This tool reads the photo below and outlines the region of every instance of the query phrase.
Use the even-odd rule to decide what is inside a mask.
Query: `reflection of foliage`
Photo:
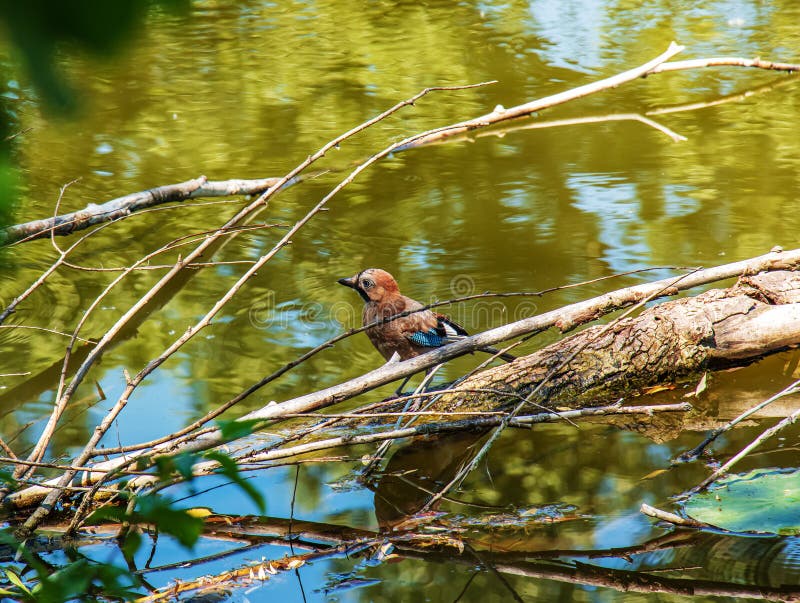
[[[129,600],[137,594],[133,589],[140,584],[137,576],[122,568],[106,563],[97,563],[73,549],[64,550],[69,559],[69,563],[56,568],[28,549],[26,545],[16,541],[10,530],[0,530],[0,542],[14,548],[20,564],[3,566],[5,584],[0,587],[0,596],[26,601],[57,602],[73,600],[77,597],[100,592],[105,597]],[[28,586],[32,582],[36,583],[32,586]]]
[[[11,160],[11,152],[12,134],[10,130],[10,125],[15,122],[11,119],[7,98],[0,96],[0,228],[11,222],[11,211],[16,195],[17,170],[13,166]],[[0,70],[0,79],[5,74]]]
[[[53,3],[46,0],[33,0],[24,2],[0,2],[0,18],[5,24],[9,36],[16,46],[28,69],[29,75],[45,102],[63,111],[73,107],[72,94],[59,75],[55,66],[55,55],[61,45],[69,43],[99,55],[113,51],[131,36],[147,14],[150,3],[137,0],[119,0],[114,2],[98,3],[87,0],[65,3]],[[174,8],[188,3],[184,0],[155,0],[151,3]]]
[[[74,94],[60,76],[56,67],[56,53],[64,44],[70,44],[98,55],[104,55],[114,50],[131,37],[146,15],[151,4],[175,8],[188,5],[188,0],[152,0],[148,2],[125,0],[97,3],[87,0],[64,3],[54,3],[47,0],[33,0],[24,2],[0,2],[0,21],[26,67],[29,76],[45,104],[65,114],[75,108]],[[10,214],[16,195],[17,170],[11,159],[10,144],[14,133],[9,126],[17,123],[15,116],[4,97],[0,106],[0,227],[10,223]]]

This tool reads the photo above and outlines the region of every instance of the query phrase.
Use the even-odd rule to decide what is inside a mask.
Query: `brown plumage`
[[[366,333],[372,343],[385,359],[389,360],[395,352],[402,360],[408,359],[469,335],[462,327],[450,320],[447,316],[428,310],[422,310],[367,329]],[[339,283],[354,289],[361,296],[365,303],[362,315],[362,320],[364,325],[408,311],[418,310],[423,307],[421,303],[401,294],[398,286],[392,275],[381,269],[369,268],[351,277],[339,279]],[[509,354],[502,354],[502,358],[510,362],[515,357]],[[496,353],[492,348],[485,348],[481,351]]]

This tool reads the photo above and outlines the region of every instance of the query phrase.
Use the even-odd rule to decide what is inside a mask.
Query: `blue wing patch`
[[[445,338],[440,335],[435,329],[431,329],[426,332],[422,331],[418,331],[409,337],[409,340],[414,344],[425,347],[439,347],[445,344]]]

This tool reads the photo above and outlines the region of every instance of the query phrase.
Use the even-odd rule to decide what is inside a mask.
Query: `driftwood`
[[[514,362],[490,369],[466,379],[451,392],[443,395],[436,408],[471,410],[496,408],[497,394],[489,395],[480,390],[507,392],[519,396],[527,396],[547,376],[547,383],[536,392],[531,401],[539,405],[572,407],[601,402],[651,386],[684,380],[706,370],[713,370],[750,363],[766,355],[800,344],[800,273],[780,271],[741,278],[732,288],[710,290],[697,296],[666,302],[643,312],[639,317],[622,319],[610,328],[594,326]],[[559,366],[563,359],[575,355],[565,367]]]

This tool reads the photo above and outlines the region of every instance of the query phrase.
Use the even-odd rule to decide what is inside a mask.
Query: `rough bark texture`
[[[639,316],[624,319],[610,327],[594,326],[509,364],[499,366],[470,377],[458,386],[466,392],[443,396],[437,408],[444,410],[497,408],[497,397],[486,393],[471,393],[467,390],[489,388],[509,393],[511,402],[529,394],[549,374],[547,382],[532,399],[532,403],[554,407],[576,407],[599,403],[655,385],[684,380],[702,371],[750,363],[766,355],[800,343],[800,274],[784,271],[744,277],[733,288],[711,290],[694,297],[666,302],[643,312]]]

